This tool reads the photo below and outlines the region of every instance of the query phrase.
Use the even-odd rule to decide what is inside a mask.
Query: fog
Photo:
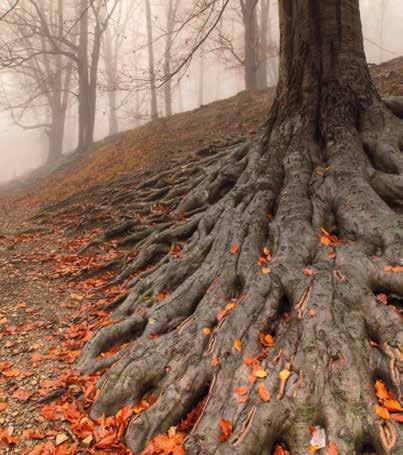
[[[149,121],[152,114],[150,110],[150,79],[144,1],[120,0],[123,5],[116,9],[108,26],[108,34],[103,34],[103,39],[115,43],[118,50],[116,79],[113,91],[108,80],[108,50],[104,42],[101,48],[94,134],[95,141],[104,137],[110,133],[110,90],[116,93],[116,113],[119,131],[123,131]],[[225,40],[230,40],[236,51],[242,48],[243,31],[236,0],[232,0],[232,6],[224,14],[220,22],[221,31],[224,37],[219,39],[215,32],[172,79],[172,113],[190,110],[219,99],[227,98],[245,89],[244,73],[238,61],[220,47]],[[29,129],[32,124],[48,123],[49,111],[42,99],[34,102],[25,111],[18,107],[10,110],[10,105],[17,105],[32,93],[32,87],[20,71],[2,67],[0,71],[1,92],[0,135],[0,182],[4,182],[22,175],[47,162],[49,138],[46,127]],[[403,2],[399,0],[361,0],[363,26],[367,56],[369,63],[379,63],[403,55],[402,25],[403,21]],[[164,113],[164,86],[162,86],[164,58],[164,49],[166,37],[167,0],[151,0],[155,67],[157,105],[160,118]],[[67,110],[63,152],[68,153],[77,148],[78,126],[78,82],[74,67]],[[172,67],[176,68],[191,49],[200,34],[197,21],[193,21],[182,34],[177,37],[172,46]],[[271,31],[270,38],[273,47],[267,55],[269,86],[276,80],[273,75],[277,70],[277,60],[273,50],[278,43],[278,27],[276,1],[272,4],[269,23]],[[188,13],[185,8],[177,14],[175,28]],[[1,37],[2,49],[9,37]],[[75,7],[71,0],[66,2],[71,10]],[[13,11],[5,19],[12,22]],[[17,126],[16,121],[25,127]],[[6,29],[2,26],[0,34]]]

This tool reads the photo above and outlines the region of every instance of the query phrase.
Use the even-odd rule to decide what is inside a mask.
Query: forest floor
[[[5,186],[0,194],[0,450],[4,453],[40,455],[96,454],[112,453],[124,455],[130,453],[122,442],[122,436],[130,415],[147,408],[151,403],[142,400],[135,409],[127,409],[107,420],[92,421],[87,414],[97,392],[95,386],[98,376],[82,377],[74,370],[74,364],[84,343],[89,339],[97,328],[111,323],[108,309],[126,294],[126,284],[104,287],[115,275],[114,265],[129,260],[128,251],[112,239],[80,255],[80,251],[109,219],[124,219],[118,208],[108,204],[108,192],[128,191],[137,182],[161,168],[185,164],[192,156],[208,154],[210,148],[219,148],[256,133],[256,129],[267,116],[274,91],[270,89],[254,93],[243,92],[235,97],[148,124],[142,127],[103,141],[87,153],[69,158],[61,168],[45,176],[40,171],[17,185]],[[384,95],[403,95],[403,57],[372,69],[376,84]],[[36,215],[44,206],[46,214],[37,220]],[[164,210],[156,204],[155,211]]]

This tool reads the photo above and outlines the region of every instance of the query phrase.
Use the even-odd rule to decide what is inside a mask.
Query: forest
[[[4,0],[0,6],[0,417],[0,453],[38,455],[232,455],[352,455],[395,455],[403,453],[402,409],[403,351],[403,45],[401,40],[403,4],[398,0]]]

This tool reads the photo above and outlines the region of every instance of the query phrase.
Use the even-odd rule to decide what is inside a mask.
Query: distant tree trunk
[[[165,108],[165,112],[166,116],[172,115],[172,80],[171,74],[172,44],[172,36],[174,29],[177,12],[179,6],[180,0],[169,0],[168,4],[167,19],[166,32],[167,34],[165,43],[164,64],[164,77],[165,81],[164,90]]]
[[[179,112],[184,112],[183,93],[182,84],[180,80],[177,83],[177,90],[178,108]]]
[[[270,27],[269,23],[270,5],[270,0],[261,0],[260,9],[260,18],[258,50],[258,59],[257,80],[257,84],[259,89],[265,89],[268,85],[268,80],[267,76],[268,72],[267,68],[268,56],[268,35]]]
[[[204,82],[205,76],[205,55],[204,48],[202,45],[200,49],[199,62],[199,68],[198,89],[198,105],[199,107],[203,105],[204,105],[204,88],[205,80]]]
[[[79,109],[79,138],[78,143],[79,149],[85,148],[89,143],[91,117],[90,110],[91,112],[89,97],[90,97],[89,88],[89,73],[88,50],[88,9],[87,0],[81,0],[79,11],[80,17],[79,45],[78,56],[79,63],[78,66],[79,102],[78,111]]]
[[[244,27],[244,64],[245,90],[253,90],[258,88],[258,80],[257,76],[258,60],[257,51],[258,37],[257,6],[258,0],[239,0],[240,2],[242,16]]]
[[[100,22],[100,14],[102,3],[96,5],[92,4],[96,23],[93,35],[93,45],[90,57],[89,54],[89,29],[88,0],[81,0],[79,12],[80,16],[80,23],[78,53],[79,98],[79,149],[84,149],[93,144],[96,114],[97,88],[98,70],[102,35],[105,29]]]
[[[62,155],[63,151],[64,133],[65,128],[66,110],[62,110],[60,111],[52,111],[51,125],[47,133],[48,135],[48,154],[47,163],[53,163],[58,161]]]
[[[119,41],[115,38],[115,47],[113,50],[112,46],[113,40],[109,28],[107,28],[105,34],[105,40],[103,40],[104,46],[104,52],[105,56],[104,61],[106,70],[107,86],[107,93],[109,105],[108,119],[109,121],[109,135],[113,135],[119,132],[119,128],[117,114],[117,65],[118,51],[117,47]]]
[[[152,21],[150,1],[149,0],[145,0],[146,19],[147,27],[148,51],[149,71],[150,85],[151,107],[151,118],[155,120],[158,116],[157,98],[156,91],[155,73],[154,58],[153,42]]]

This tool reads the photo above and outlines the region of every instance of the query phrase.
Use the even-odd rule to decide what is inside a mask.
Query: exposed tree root
[[[380,305],[374,293],[381,291],[403,297],[403,273],[395,273],[392,267],[401,266],[403,221],[399,210],[403,195],[403,155],[399,147],[403,133],[402,123],[377,100],[371,111],[364,116],[358,129],[351,123],[338,124],[337,103],[333,103],[334,116],[328,113],[324,146],[317,143],[298,116],[273,129],[270,136],[243,143],[175,170],[152,175],[134,190],[136,203],[128,186],[113,196],[115,201],[131,201],[130,221],[109,229],[99,239],[119,235],[122,243],[135,245],[138,255],[117,277],[116,282],[130,278],[130,294],[112,313],[116,323],[100,330],[84,349],[78,366],[85,374],[111,366],[101,379],[99,396],[92,409],[93,416],[114,412],[151,391],[159,398],[150,409],[133,419],[127,431],[127,444],[138,454],[154,436],[177,424],[208,390],[204,411],[186,441],[186,454],[270,454],[275,443],[284,441],[293,455],[307,453],[310,439],[309,427],[324,426],[328,440],[336,444],[340,454],[400,453],[403,448],[399,430],[393,421],[382,423],[375,413],[374,381],[382,378],[396,396],[400,396],[403,339],[400,316],[393,306]],[[336,233],[343,240],[333,248],[320,244],[321,226]],[[229,419],[235,431],[226,443],[219,442],[219,419]],[[249,383],[251,370],[244,358],[259,359],[264,375]],[[276,345],[263,355],[258,333],[271,333]],[[98,360],[99,354],[127,341],[129,346],[111,358]],[[248,385],[248,401],[240,402],[233,390]],[[258,394],[261,383],[270,393],[271,401],[263,401]],[[263,248],[269,248],[273,259],[262,265]],[[327,168],[325,174],[316,170]]]

